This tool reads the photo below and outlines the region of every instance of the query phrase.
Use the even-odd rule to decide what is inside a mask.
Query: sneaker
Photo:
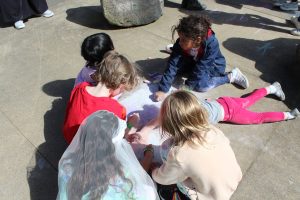
[[[166,46],[165,51],[171,54],[172,52],[173,44],[170,44]]]
[[[280,6],[280,9],[286,11],[298,11],[298,2],[291,2],[289,3],[285,3]]]
[[[24,24],[23,20],[20,20],[14,23],[14,27],[17,29],[21,29],[25,28],[25,24]]]
[[[284,101],[285,99],[285,95],[279,82],[274,82],[272,85],[276,90],[274,94],[278,97],[280,98],[280,100]]]
[[[48,18],[53,16],[54,14],[51,10],[47,10],[41,15],[44,17]]]
[[[274,0],[273,3],[274,6],[280,6],[288,1],[286,1],[286,0]]]
[[[296,36],[300,36],[300,29],[293,29],[290,31],[292,35]]]
[[[297,29],[300,29],[300,24],[299,19],[298,21],[299,16],[292,16],[290,20],[291,20],[291,22],[295,25]]]
[[[239,69],[235,67],[231,72],[231,76],[230,81],[232,83],[237,83],[235,84],[239,85],[244,88],[248,88],[249,86],[249,82],[247,78]]]
[[[298,109],[296,108],[292,110],[291,109],[290,114],[295,118],[300,115],[300,113]]]
[[[185,9],[190,10],[201,10],[199,11],[204,10],[208,7],[200,1],[202,1],[203,0],[192,0],[188,1]]]

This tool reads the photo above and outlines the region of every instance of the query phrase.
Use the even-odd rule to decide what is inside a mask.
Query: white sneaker
[[[53,16],[54,14],[51,10],[47,10],[41,15],[44,17],[48,18]]]
[[[290,31],[292,35],[296,36],[300,36],[300,29],[293,29]]]
[[[231,72],[230,82],[233,83],[237,83],[235,84],[239,85],[244,88],[248,88],[249,86],[249,82],[247,78],[239,69],[235,67]]]
[[[165,49],[165,51],[171,54],[172,52],[173,44],[168,44]]]
[[[291,22],[295,25],[297,29],[300,29],[300,24],[299,19],[298,21],[299,16],[292,16],[290,20],[291,20]]]
[[[284,101],[285,99],[285,95],[279,82],[275,82],[271,85],[275,88],[276,91],[274,93],[279,99],[280,97],[280,100]]]
[[[290,112],[291,115],[295,117],[294,118],[298,117],[300,114],[299,110],[296,108],[291,111]]]
[[[23,20],[20,20],[14,23],[14,27],[17,29],[21,29],[25,28],[25,24],[24,24]]]
[[[280,6],[280,9],[286,11],[298,11],[298,2],[291,2],[289,3],[285,3]]]

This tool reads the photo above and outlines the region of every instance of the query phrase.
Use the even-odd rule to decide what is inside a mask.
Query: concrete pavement
[[[164,14],[157,22],[144,26],[124,29],[109,25],[101,14],[98,0],[59,1],[55,0],[47,0],[55,16],[49,19],[41,18],[29,19],[24,30],[16,30],[12,27],[0,29],[0,159],[0,199],[48,199],[55,199],[57,191],[57,163],[66,146],[61,131],[66,104],[75,77],[85,62],[80,55],[80,46],[83,39],[88,35],[99,32],[106,32],[111,36],[117,50],[139,64],[144,71],[163,71],[165,62],[168,55],[160,51],[171,42],[171,27],[178,22],[179,18],[193,12],[179,10],[179,0],[166,1]],[[263,87],[278,80],[286,93],[286,100],[282,102],[272,98],[266,98],[256,104],[252,109],[258,111],[286,111],[300,106],[300,64],[296,62],[295,51],[299,38],[292,36],[287,32],[294,27],[287,21],[289,15],[272,8],[271,1],[255,0],[234,1],[226,0],[204,0],[210,10],[202,12],[211,17],[214,23],[213,28],[217,35],[221,49],[227,60],[229,70],[237,66],[249,77],[250,88],[242,90],[231,85],[225,85],[201,95],[212,98],[226,95],[240,96],[256,88]],[[244,176],[232,199],[237,200],[279,200],[283,199],[300,200],[300,120],[260,125],[243,125],[217,124],[230,139],[238,161],[241,166]]]

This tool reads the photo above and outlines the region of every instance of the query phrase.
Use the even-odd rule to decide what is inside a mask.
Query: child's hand
[[[129,134],[126,136],[126,140],[130,143],[139,143],[142,137],[141,136],[139,133],[132,133],[134,134]]]
[[[166,96],[166,93],[162,92],[163,91],[159,91],[155,93],[155,100],[158,101],[163,101]]]
[[[139,120],[140,122],[140,117],[138,113],[134,113],[128,117],[127,123],[131,125],[133,127],[138,128]]]

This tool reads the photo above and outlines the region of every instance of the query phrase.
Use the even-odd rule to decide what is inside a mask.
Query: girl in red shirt
[[[123,120],[126,119],[126,109],[119,103],[113,97],[121,93],[125,90],[130,90],[137,84],[137,73],[135,67],[129,62],[127,58],[113,51],[109,51],[104,57],[104,58],[97,70],[93,75],[93,79],[97,82],[96,86],[91,85],[90,83],[84,82],[80,84],[73,89],[67,106],[65,119],[63,129],[64,136],[67,142],[70,143],[75,135],[82,121],[88,116],[98,110],[106,110],[111,112]]]

